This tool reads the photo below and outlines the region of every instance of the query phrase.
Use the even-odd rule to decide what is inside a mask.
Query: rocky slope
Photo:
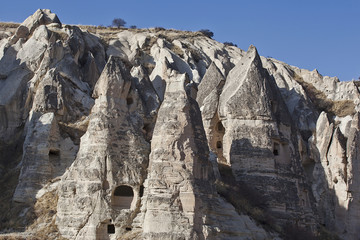
[[[340,82],[337,78],[323,77],[316,70],[310,71],[297,68],[271,58],[260,57],[255,47],[251,46],[246,51],[217,42],[199,33],[159,29],[116,29],[63,25],[56,15],[47,10],[39,10],[19,25],[2,25],[0,43],[0,183],[4,193],[1,197],[0,237],[51,239],[340,239],[357,239],[360,234],[360,175],[359,168],[360,100],[358,82]]]

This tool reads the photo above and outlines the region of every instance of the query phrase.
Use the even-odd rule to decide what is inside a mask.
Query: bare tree
[[[113,18],[112,25],[113,26],[118,28],[123,27],[124,27],[126,23],[126,21],[120,18],[115,18],[114,20]]]
[[[198,31],[200,32],[206,36],[210,38],[212,38],[214,35],[214,33],[208,29],[202,29]]]

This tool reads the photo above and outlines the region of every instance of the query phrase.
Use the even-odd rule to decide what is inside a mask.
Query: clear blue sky
[[[161,27],[195,31],[201,29],[209,29],[215,33],[214,38],[220,42],[229,41],[234,43],[244,50],[251,44],[255,45],[261,55],[273,57],[292,65],[311,70],[317,68],[322,75],[337,76],[342,80],[349,80],[360,77],[360,0],[241,0],[225,0],[217,1],[213,0],[199,1],[145,0],[104,0],[100,1],[58,0],[22,0],[16,1],[12,0],[0,5],[0,21],[6,21],[21,22],[39,8],[48,8],[58,15],[61,21],[67,24],[110,25],[114,18],[123,18],[130,25],[135,25],[140,28]]]

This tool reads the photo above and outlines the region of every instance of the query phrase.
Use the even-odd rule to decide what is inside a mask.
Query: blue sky
[[[140,28],[159,27],[196,31],[202,29],[209,29],[214,32],[214,39],[223,42],[227,41],[235,43],[241,48],[246,50],[250,44],[255,45],[262,56],[270,56],[294,66],[311,70],[317,68],[322,75],[337,76],[342,80],[357,79],[360,75],[360,0],[311,0],[296,1],[292,0],[226,0],[216,1],[210,0],[204,1],[188,0],[176,1],[166,0],[153,1],[145,0],[106,0],[98,1],[60,0],[56,1],[46,0],[19,1],[13,0],[1,5],[0,12],[0,21],[6,21],[21,22],[39,8],[48,8],[58,15],[61,21],[68,24],[110,25],[114,18],[122,18],[130,25],[135,25]]]

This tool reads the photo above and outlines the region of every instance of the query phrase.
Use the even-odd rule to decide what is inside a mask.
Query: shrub
[[[171,49],[175,54],[182,58],[184,57],[184,53],[182,49],[178,46],[174,44],[172,44]]]
[[[130,28],[132,29],[136,29],[138,27],[135,25],[131,25]]]
[[[166,29],[162,27],[156,27],[154,28],[156,32],[160,31],[164,31]]]
[[[192,57],[197,64],[200,60],[202,60],[202,57],[200,52],[196,49],[190,48],[190,52]]]
[[[224,45],[227,46],[233,46],[237,47],[237,45],[231,42],[224,42]]]
[[[212,38],[214,35],[214,33],[208,29],[202,29],[198,31],[207,37]]]
[[[124,27],[126,23],[126,21],[120,18],[115,18],[114,20],[113,18],[112,25],[113,26],[118,28],[123,27]]]

